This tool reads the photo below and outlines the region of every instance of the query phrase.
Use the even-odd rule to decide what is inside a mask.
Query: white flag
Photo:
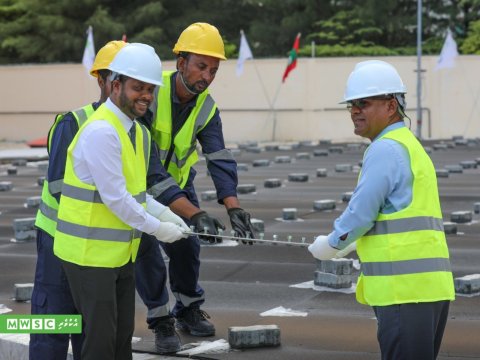
[[[236,72],[237,76],[240,76],[243,72],[243,68],[244,62],[248,59],[253,59],[253,55],[249,46],[245,35],[243,31],[244,30],[241,30],[240,47],[239,51],[239,55],[236,68]]]
[[[93,36],[93,30],[91,26],[89,26],[87,32],[87,38],[85,47],[83,55],[82,62],[83,65],[86,69],[88,74],[90,71],[95,59],[95,52]]]
[[[435,71],[444,68],[451,68],[455,67],[455,59],[458,55],[457,45],[451,33],[450,29],[447,29],[447,35],[439,57],[436,64]]]

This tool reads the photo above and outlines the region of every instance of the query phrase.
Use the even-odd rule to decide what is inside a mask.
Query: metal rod
[[[208,236],[209,237],[214,237],[223,239],[227,239],[239,241],[245,241],[262,242],[267,243],[284,245],[293,246],[298,246],[305,247],[310,245],[310,243],[302,242],[295,242],[285,241],[273,240],[250,238],[238,237],[227,235],[214,235],[205,233],[201,233],[190,231],[184,231],[183,233],[190,236],[194,235],[195,236],[204,237]]]

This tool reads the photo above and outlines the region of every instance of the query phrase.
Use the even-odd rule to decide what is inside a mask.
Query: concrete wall
[[[270,141],[274,138],[278,141],[330,139],[337,141],[359,140],[353,133],[349,115],[343,106],[338,104],[342,97],[346,79],[356,63],[368,58],[303,58],[298,61],[297,68],[291,72],[286,82],[281,85],[281,78],[286,65],[286,59],[271,59],[249,60],[245,63],[243,76],[235,76],[236,59],[222,62],[218,75],[211,87],[211,92],[218,104],[221,111],[226,141],[231,142],[251,140]],[[46,135],[56,113],[74,109],[99,98],[96,80],[86,75],[85,69],[79,64],[59,64],[53,65],[0,66],[0,138],[17,141],[34,139]],[[480,56],[460,56],[454,69],[434,70],[437,57],[427,56],[422,58],[423,76],[422,96],[423,116],[422,137],[427,138],[449,138],[455,135],[470,137],[480,137]],[[412,120],[412,130],[416,130],[416,57],[389,57],[383,59],[390,62],[397,68],[407,87],[408,114]],[[164,62],[164,69],[174,69],[175,62]],[[275,98],[274,112],[270,110]]]

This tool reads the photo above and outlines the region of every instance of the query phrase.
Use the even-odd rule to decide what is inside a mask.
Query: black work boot
[[[176,328],[183,331],[187,332],[194,336],[204,337],[211,336],[215,335],[215,329],[214,325],[207,320],[211,317],[204,311],[196,307],[186,307],[176,318]]]
[[[180,339],[175,330],[175,319],[172,317],[166,317],[161,320],[153,330],[155,334],[155,348],[157,353],[162,354],[174,353],[180,350],[181,346]]]

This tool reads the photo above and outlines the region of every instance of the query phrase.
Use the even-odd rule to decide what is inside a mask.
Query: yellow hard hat
[[[214,26],[207,23],[194,23],[187,27],[180,35],[174,47],[173,51],[176,55],[180,52],[189,52],[197,54],[211,56],[222,60],[226,60],[223,41],[217,28]]]
[[[121,40],[119,41],[110,41],[98,51],[91,69],[90,74],[95,77],[98,77],[98,70],[108,69],[111,62],[112,62],[119,50],[123,48],[127,43]]]

